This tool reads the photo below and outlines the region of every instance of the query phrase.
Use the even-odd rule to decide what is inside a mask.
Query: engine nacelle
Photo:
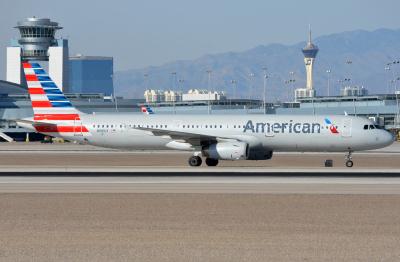
[[[247,143],[241,142],[221,142],[219,143],[213,144],[203,148],[202,153],[205,156],[213,159],[228,160],[236,160],[247,159],[249,150],[247,149],[249,148]]]
[[[273,151],[266,151],[261,148],[260,149],[256,148],[250,148],[247,160],[266,160],[271,159],[273,155]]]

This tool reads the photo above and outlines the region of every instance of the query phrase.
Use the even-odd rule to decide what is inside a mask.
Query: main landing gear
[[[196,167],[201,165],[202,164],[202,160],[200,156],[193,155],[195,156],[191,156],[188,161],[189,165],[193,167]]]
[[[202,160],[200,156],[196,155],[194,155],[189,158],[188,162],[190,166],[195,167],[200,166],[202,164]],[[207,166],[217,166],[219,162],[218,159],[206,158],[205,162]]]
[[[352,160],[352,156],[350,155],[352,155],[352,151],[350,149],[347,155],[346,153],[345,159],[346,161],[345,163],[346,167],[350,167],[349,168],[353,167],[353,163],[354,164]]]
[[[206,162],[207,166],[217,166],[219,161],[217,160],[219,159],[207,158],[206,157]]]

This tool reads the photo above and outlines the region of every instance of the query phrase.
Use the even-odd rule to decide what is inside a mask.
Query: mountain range
[[[202,56],[198,59],[170,62],[163,65],[115,72],[114,77],[114,83],[117,94],[127,97],[143,98],[143,93],[146,88],[163,90],[172,89],[186,91],[193,88],[207,89],[209,84],[212,90],[225,91],[230,98],[236,93],[236,97],[248,98],[249,97],[258,98],[262,97],[263,89],[263,68],[267,68],[268,78],[266,84],[268,101],[285,100],[289,98],[293,98],[294,88],[305,87],[305,67],[301,50],[307,42],[301,42],[293,45],[273,44],[261,45],[243,52],[229,52]],[[397,78],[400,73],[400,63],[395,63],[400,57],[400,29],[379,29],[374,31],[356,30],[318,37],[313,42],[320,48],[314,67],[314,87],[318,95],[326,95],[328,91],[328,81],[331,95],[339,94],[341,88],[344,84],[362,86],[368,89],[369,93],[382,93],[393,92],[396,82],[390,81]],[[209,80],[208,70],[212,71]]]

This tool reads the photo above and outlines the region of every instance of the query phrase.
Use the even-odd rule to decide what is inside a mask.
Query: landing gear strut
[[[217,160],[219,159],[207,158],[206,157],[206,162],[207,166],[217,166],[219,161]]]
[[[202,164],[202,160],[200,156],[193,155],[195,156],[191,156],[188,161],[189,165],[193,167],[196,167],[201,165]]]
[[[346,167],[350,167],[349,168],[353,167],[353,163],[354,164],[352,160],[352,156],[350,155],[352,155],[352,151],[350,149],[347,155],[346,153],[345,159],[346,161],[345,163]]]

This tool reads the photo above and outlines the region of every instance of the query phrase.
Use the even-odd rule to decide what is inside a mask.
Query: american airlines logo
[[[338,134],[339,133],[336,127],[332,122],[330,119],[326,118],[324,120],[327,125],[329,125],[329,130],[330,128],[331,133],[336,134]]]
[[[315,133],[321,133],[321,125],[318,123],[305,123],[293,122],[293,119],[288,122],[277,123],[279,122],[271,123],[258,122],[254,123],[250,119],[246,124],[243,131],[244,133],[248,132],[255,133],[302,133],[306,134]],[[332,128],[331,131],[332,133]]]

